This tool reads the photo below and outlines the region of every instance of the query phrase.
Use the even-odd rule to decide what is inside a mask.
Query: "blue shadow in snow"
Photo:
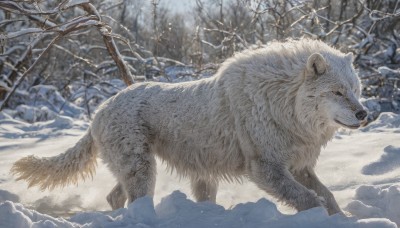
[[[384,174],[393,170],[397,168],[400,168],[400,148],[390,145],[384,148],[384,152],[378,161],[373,162],[367,165],[362,168],[362,174],[367,175],[379,175]]]

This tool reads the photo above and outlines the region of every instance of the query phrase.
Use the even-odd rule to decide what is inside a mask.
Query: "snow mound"
[[[380,115],[375,121],[371,123],[367,126],[359,130],[363,131],[361,132],[366,132],[370,131],[377,132],[383,131],[386,129],[395,128],[399,128],[400,126],[400,115],[394,113],[388,112],[384,112],[380,114]],[[395,133],[399,133],[400,131],[396,131]]]
[[[358,227],[372,227],[376,228],[383,227],[397,227],[396,224],[387,219],[364,219],[348,218],[343,215],[328,216],[326,212],[323,208],[315,208],[292,215],[285,215],[279,212],[274,204],[264,199],[262,199],[255,203],[238,204],[232,209],[226,210],[221,206],[206,202],[200,203],[196,203],[190,200],[181,192],[176,191],[166,197],[155,207],[151,198],[147,197],[140,198],[127,207],[111,212],[85,212],[79,213],[67,220],[62,218],[54,218],[25,208],[20,204],[9,201],[0,204],[0,227],[118,227],[138,227],[142,228],[153,227],[185,227],[189,228],[204,227],[227,227],[231,228],[240,227]]]
[[[48,85],[36,85],[25,89],[17,90],[12,98],[8,103],[8,107],[2,111],[12,118],[30,123],[52,120],[60,115],[78,119],[87,120],[87,115],[90,117],[97,107],[107,99],[120,91],[126,87],[122,80],[114,79],[107,81],[103,81],[96,84],[91,84],[87,85],[81,82],[74,82],[66,88],[66,94],[62,95],[60,91],[65,89],[59,89],[54,86]],[[4,115],[0,115],[0,119],[4,118]]]
[[[364,185],[359,187],[356,191],[355,200],[349,203],[346,210],[355,216],[359,218],[387,218],[396,223],[400,225],[400,185],[394,185],[381,187],[375,186]]]
[[[31,123],[39,121],[46,121],[55,118],[57,114],[45,106],[37,107],[25,105],[20,105],[15,108],[15,110],[6,110],[7,113],[14,118],[19,120],[23,120],[27,122]]]
[[[8,191],[0,189],[0,202],[9,201],[15,202],[19,202],[20,200],[19,196],[12,193]]]
[[[0,138],[6,138],[11,139],[31,137],[40,138],[44,139],[52,136],[63,135],[67,133],[60,130],[71,129],[79,129],[83,130],[87,129],[89,123],[82,121],[75,120],[67,116],[56,115],[54,119],[42,122],[36,122],[31,124],[23,121],[25,120],[20,120],[14,119],[4,112],[0,117]]]
[[[395,147],[391,145],[388,146],[384,148],[384,152],[379,160],[375,162],[369,164],[363,167],[362,172],[365,175],[377,175],[384,174],[393,170],[397,168],[400,168],[400,147]]]

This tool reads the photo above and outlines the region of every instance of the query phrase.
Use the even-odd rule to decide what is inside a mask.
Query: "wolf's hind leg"
[[[210,180],[191,178],[191,183],[192,191],[196,200],[199,202],[204,201],[210,201],[215,203],[216,201],[216,197],[218,185],[218,182]]]
[[[314,190],[317,194],[325,199],[328,212],[330,215],[342,212],[335,199],[333,195],[326,186],[325,186],[321,183],[313,170],[306,168],[302,170],[293,174],[296,180],[308,188]]]
[[[125,167],[121,167],[121,171],[119,176],[119,180],[125,192],[128,199],[128,204],[139,198],[147,195],[153,197],[154,193],[155,184],[156,176],[156,162],[154,156],[148,152],[139,154],[133,153],[126,157]]]
[[[106,199],[113,210],[124,207],[127,198],[123,189],[122,185],[119,183],[117,183],[117,184],[108,195]]]

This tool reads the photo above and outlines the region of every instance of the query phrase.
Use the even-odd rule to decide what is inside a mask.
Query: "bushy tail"
[[[49,189],[53,189],[58,186],[64,186],[72,183],[76,184],[79,178],[85,179],[90,176],[93,177],[97,163],[96,161],[97,153],[94,147],[92,137],[91,137],[90,128],[87,133],[78,142],[75,146],[69,149],[65,153],[52,157],[40,158],[30,155],[32,156],[25,157],[15,162],[11,170],[12,173],[17,176],[17,180],[27,180],[29,187],[38,185],[42,190]]]

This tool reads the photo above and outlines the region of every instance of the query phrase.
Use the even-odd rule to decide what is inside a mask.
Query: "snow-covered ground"
[[[216,205],[209,203],[193,203],[191,195],[188,180],[179,178],[165,171],[164,167],[159,161],[156,191],[154,202],[148,198],[142,198],[125,208],[111,212],[106,202],[105,197],[115,184],[115,180],[107,169],[100,161],[93,181],[80,182],[78,186],[70,186],[52,191],[41,192],[38,188],[28,189],[25,182],[16,182],[9,172],[12,163],[24,156],[32,154],[39,156],[50,156],[63,152],[77,141],[88,126],[88,122],[60,115],[49,121],[30,124],[14,119],[4,113],[0,113],[0,227],[176,227],[259,227],[263,226],[274,227],[395,227],[400,224],[400,115],[384,112],[378,120],[361,130],[339,132],[322,152],[316,170],[321,179],[335,195],[341,207],[353,217],[347,218],[342,215],[328,216],[322,208],[316,208],[295,214],[293,210],[281,205],[245,179],[242,183],[224,183],[220,185]]]

